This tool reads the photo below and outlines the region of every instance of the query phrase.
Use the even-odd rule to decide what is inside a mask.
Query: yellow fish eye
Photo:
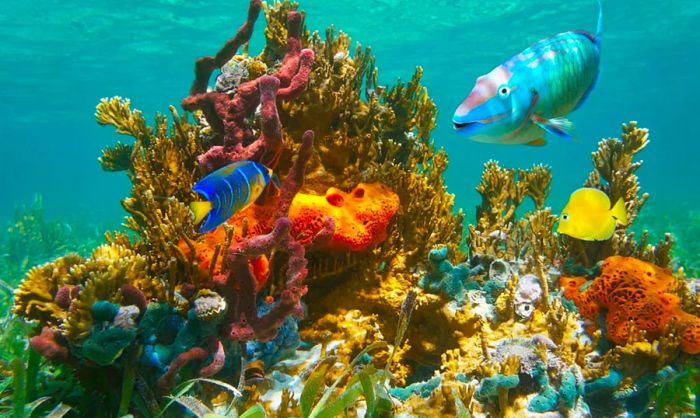
[[[561,220],[564,221],[568,221],[569,217],[568,214],[564,213],[563,215],[562,213]]]

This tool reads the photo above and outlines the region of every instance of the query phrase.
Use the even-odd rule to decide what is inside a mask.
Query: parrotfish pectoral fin
[[[211,202],[207,201],[195,201],[190,204],[190,209],[193,215],[193,219],[195,224],[199,224],[210,212],[212,208]]]
[[[622,225],[628,225],[628,220],[627,213],[624,200],[620,198],[613,207],[611,211],[613,216],[616,220],[616,221]]]
[[[533,146],[542,146],[546,145],[546,140],[545,142],[544,138],[538,138],[526,144],[526,145]]]
[[[557,118],[547,119],[542,117],[538,115],[533,115],[532,119],[535,124],[542,128],[546,131],[559,137],[570,141],[574,139],[570,133],[573,128],[573,124],[569,120],[565,118]]]

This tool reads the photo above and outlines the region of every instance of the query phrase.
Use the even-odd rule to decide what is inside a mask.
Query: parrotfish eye
[[[498,89],[498,95],[502,98],[507,98],[509,95],[511,91],[509,87],[506,85],[501,85]]]
[[[566,214],[562,214],[561,219],[563,221],[568,221],[569,217],[568,214],[564,213]]]

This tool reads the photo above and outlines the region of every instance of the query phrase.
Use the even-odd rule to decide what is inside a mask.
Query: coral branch
[[[213,358],[210,364],[204,367],[199,371],[199,375],[203,377],[207,377],[212,376],[218,373],[224,366],[226,357],[223,345],[220,340],[216,339],[213,345]]]
[[[202,360],[207,358],[208,354],[207,350],[200,347],[195,347],[185,352],[180,354],[170,365],[167,372],[158,380],[157,387],[164,393],[166,393],[173,387],[178,371],[190,362],[194,360]]]
[[[288,215],[290,207],[294,198],[303,185],[304,173],[304,169],[306,164],[312,155],[313,149],[314,132],[310,130],[306,130],[302,137],[302,141],[297,158],[293,165],[290,169],[286,178],[280,194],[275,217],[277,218]]]
[[[40,335],[32,337],[30,340],[31,347],[38,353],[52,361],[58,361],[65,362],[69,357],[68,348],[56,341],[56,334],[48,326],[44,326]]]
[[[193,95],[206,92],[210,76],[214,69],[220,68],[233,57],[239,47],[248,42],[253,32],[254,25],[257,19],[262,6],[261,0],[251,0],[249,7],[247,20],[241,26],[237,31],[233,38],[227,41],[215,56],[207,56],[197,59],[195,66],[195,78],[189,94]]]
[[[213,146],[198,158],[199,163],[208,173],[231,162],[242,160],[256,160],[274,169],[278,164],[283,145],[281,126],[278,115],[276,101],[277,97],[287,100],[296,98],[305,88],[308,82],[314,59],[313,50],[301,49],[301,39],[303,20],[302,14],[294,10],[288,14],[287,26],[288,30],[286,54],[278,71],[271,75],[264,75],[241,83],[235,91],[230,93],[216,92],[206,92],[209,77],[214,68],[220,68],[230,60],[239,46],[248,39],[260,6],[259,2],[251,2],[248,20],[215,57],[204,57],[197,61],[196,70],[196,78],[189,96],[182,101],[183,108],[190,111],[200,109],[212,129],[222,140],[222,144]],[[260,104],[261,133],[256,139],[249,120],[253,115]]]
[[[276,211],[276,220],[270,233],[254,236],[233,245],[226,251],[222,265],[222,273],[213,279],[221,293],[234,308],[227,317],[228,324],[224,327],[226,336],[230,339],[244,341],[255,339],[267,342],[276,336],[279,328],[289,315],[302,316],[304,312],[299,300],[308,290],[302,281],[308,273],[304,247],[291,237],[292,221],[286,216],[291,202],[303,183],[304,167],[310,157],[313,146],[313,131],[306,131],[303,137],[298,157],[286,177]],[[269,254],[274,250],[286,250],[288,257],[285,287],[276,303],[267,314],[259,316],[257,306],[257,283],[249,262],[261,256]],[[233,279],[238,285],[234,285]]]

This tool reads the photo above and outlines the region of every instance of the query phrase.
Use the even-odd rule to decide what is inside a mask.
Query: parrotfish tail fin
[[[602,27],[602,0],[598,0],[599,10],[598,20],[596,32],[595,37],[595,42],[596,46],[600,52],[601,43]]]
[[[570,141],[574,140],[571,132],[573,131],[573,123],[565,118],[557,118],[547,119],[535,114],[532,118],[534,123],[546,131],[559,137]]]
[[[209,214],[212,209],[212,204],[208,201],[195,201],[190,204],[190,209],[193,215],[194,224],[198,224]]]
[[[283,189],[282,188],[281,182],[278,175],[275,173],[271,175],[271,180],[275,187],[279,190]]]
[[[628,218],[624,200],[620,198],[613,207],[611,211],[612,211],[612,216],[616,219],[619,224],[626,225],[628,224]]]

